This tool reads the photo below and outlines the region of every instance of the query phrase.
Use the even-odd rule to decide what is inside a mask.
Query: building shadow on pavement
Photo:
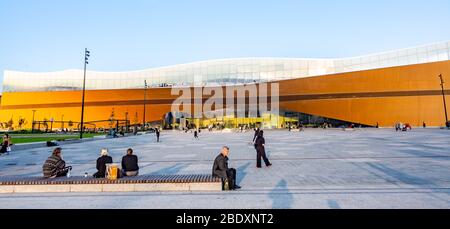
[[[442,187],[435,183],[430,180],[416,176],[408,174],[399,170],[394,169],[386,166],[379,163],[365,163],[371,168],[379,171],[382,172],[389,177],[390,177],[400,182],[408,185],[412,185],[422,187],[441,188],[439,187]],[[430,192],[429,195],[440,200],[450,203],[448,199],[440,197],[441,196],[436,195],[436,193]],[[450,193],[448,192],[443,192],[449,195],[450,195]]]
[[[164,168],[158,170],[150,173],[152,175],[157,175],[164,174],[173,175],[178,173],[182,170],[186,168],[188,165],[180,163],[177,163],[177,164]]]
[[[404,172],[391,168],[379,163],[365,163],[371,168],[379,171],[390,177],[395,179],[405,184],[412,185],[435,185],[434,183],[429,180],[416,176],[408,174]]]

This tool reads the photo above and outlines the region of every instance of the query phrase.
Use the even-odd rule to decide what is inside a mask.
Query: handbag
[[[223,180],[223,190],[230,190],[229,183],[228,179],[226,178],[224,179]]]

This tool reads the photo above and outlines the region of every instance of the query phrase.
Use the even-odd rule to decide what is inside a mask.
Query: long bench
[[[25,178],[21,177],[0,177],[0,193],[16,193],[69,192],[136,192],[159,191],[222,191],[222,186],[221,179],[210,176],[212,175],[198,174],[196,175],[141,175],[134,177],[127,177],[113,180],[85,177],[62,177],[51,179],[32,177]]]

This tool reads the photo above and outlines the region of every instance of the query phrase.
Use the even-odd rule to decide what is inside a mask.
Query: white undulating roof
[[[144,79],[150,87],[206,85],[214,86],[219,85],[255,83],[332,74],[399,66],[450,60],[450,42],[441,42],[434,44],[356,57],[335,59],[308,59],[286,58],[244,58],[212,60],[136,71],[122,72],[107,72],[87,71],[86,86],[87,90],[102,89],[144,88]],[[38,73],[31,72],[5,71],[3,87],[3,92],[28,91],[44,91],[77,90],[82,88],[83,70],[67,70],[66,71]]]

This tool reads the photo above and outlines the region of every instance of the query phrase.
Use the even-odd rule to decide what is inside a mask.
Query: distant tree
[[[135,115],[133,120],[134,124],[137,124],[138,122],[138,114],[139,113],[135,112]]]
[[[69,128],[73,127],[74,124],[73,121],[69,120],[68,125]]]
[[[48,121],[45,117],[43,120],[43,125],[45,128],[45,132],[48,132]]]
[[[23,126],[27,124],[27,122],[25,118],[20,117],[18,121],[18,128],[21,129],[22,129]]]
[[[109,126],[111,129],[114,124],[115,122],[115,113],[114,108],[112,108],[111,113],[109,119]]]
[[[14,122],[12,118],[7,122],[6,123],[5,127],[10,130],[13,130],[13,126]]]

